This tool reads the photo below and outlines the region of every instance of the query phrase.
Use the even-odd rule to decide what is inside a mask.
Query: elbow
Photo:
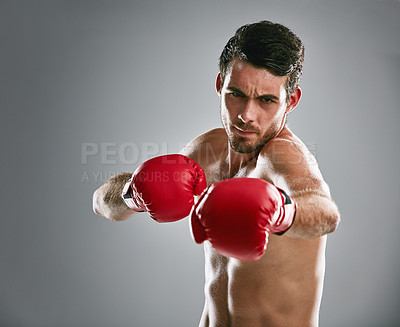
[[[116,220],[111,218],[114,218],[109,216],[111,212],[106,204],[106,202],[104,198],[104,193],[101,189],[97,189],[93,194],[92,201],[92,209],[95,214],[108,219],[111,220]]]
[[[93,211],[96,215],[103,216],[101,208],[101,197],[99,189],[98,189],[93,193],[92,200],[92,207]]]
[[[328,226],[328,233],[332,233],[336,231],[338,228],[341,221],[340,214],[336,209],[336,212],[333,212],[330,216],[328,220],[329,221]]]

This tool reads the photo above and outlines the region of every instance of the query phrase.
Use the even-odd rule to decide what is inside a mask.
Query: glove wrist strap
[[[129,208],[138,212],[142,212],[145,211],[137,202],[135,198],[132,195],[132,183],[131,185],[132,179],[129,179],[126,183],[122,191],[121,195],[122,199],[124,202]]]

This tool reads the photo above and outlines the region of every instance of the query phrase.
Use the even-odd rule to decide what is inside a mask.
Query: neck
[[[251,153],[245,153],[247,154],[237,152],[233,150],[230,146],[228,141],[227,149],[228,147],[227,160],[226,158],[227,169],[229,176],[232,177],[236,175],[240,170],[246,167],[253,162],[258,156],[263,147]],[[275,138],[289,131],[288,127],[283,123],[273,138]],[[282,121],[285,122],[285,119]]]
[[[250,162],[252,162],[258,155],[260,151],[259,150],[251,153],[245,154],[237,152],[232,149],[228,143],[228,153],[227,157],[228,171],[229,176],[232,177],[236,175],[240,170],[248,166]]]

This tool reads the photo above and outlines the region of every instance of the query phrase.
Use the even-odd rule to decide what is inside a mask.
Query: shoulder
[[[216,128],[211,130],[210,130],[198,136],[189,143],[190,144],[201,145],[205,143],[206,142],[214,142],[221,139],[222,138],[227,139],[226,131],[222,128]]]
[[[315,158],[311,153],[303,142],[293,133],[287,129],[285,131],[267,143],[261,151],[259,156],[262,161],[266,161],[277,171],[286,170],[290,168],[307,168],[311,169],[318,166]]]
[[[180,152],[182,154],[198,162],[201,166],[205,166],[211,164],[212,162],[220,160],[226,148],[227,144],[227,136],[225,130],[222,128],[217,128],[206,132],[200,135],[188,143]]]
[[[276,186],[280,187],[287,190],[291,193],[295,193],[312,190],[329,197],[329,190],[327,185],[324,181],[315,158],[302,141],[294,134],[290,130],[286,129],[282,133],[275,138],[269,141],[260,152],[257,164],[257,168],[266,172]]]

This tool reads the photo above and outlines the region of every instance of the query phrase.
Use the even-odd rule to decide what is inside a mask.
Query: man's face
[[[227,133],[230,145],[233,150],[240,153],[252,153],[262,148],[264,144],[277,135],[283,126],[286,112],[290,109],[286,101],[286,96],[285,85],[287,77],[277,76],[271,73],[266,69],[256,67],[247,62],[237,59],[235,59],[227,73],[223,85],[217,80],[217,90],[221,98],[220,109],[221,119],[224,127]]]

